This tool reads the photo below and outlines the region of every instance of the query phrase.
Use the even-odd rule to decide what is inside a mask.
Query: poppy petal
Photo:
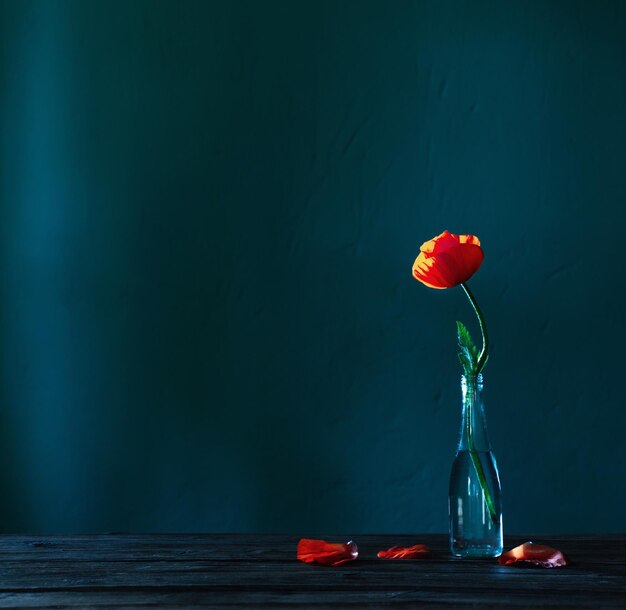
[[[453,234],[446,230],[444,230],[441,234],[430,240],[424,242],[420,248],[420,251],[429,254],[436,254],[458,246],[460,244],[467,244],[480,246],[480,241],[478,237],[471,235],[459,235]]]
[[[420,253],[414,263],[413,268],[413,274],[415,278],[430,288],[443,289],[450,287],[442,275],[440,271],[435,265],[435,259],[427,257],[422,253]]]
[[[469,244],[465,244],[454,249],[449,250],[436,255],[435,265],[446,279],[453,287],[469,280],[480,267],[484,258],[484,254],[481,247]]]
[[[441,234],[428,241],[424,242],[420,248],[421,252],[433,254],[441,252],[456,246],[459,243],[458,236],[453,234],[446,230],[444,230]]]
[[[480,267],[484,258],[484,254],[477,237],[470,235],[457,235],[444,231],[443,233],[422,245],[418,256],[413,263],[412,271],[414,278],[429,287],[439,289],[451,288],[467,281]]]
[[[389,559],[393,560],[406,559],[421,559],[430,555],[432,550],[426,545],[418,544],[410,547],[396,546],[378,552],[377,556],[382,559]]]
[[[535,544],[529,541],[512,549],[501,555],[498,559],[499,565],[510,565],[518,562],[527,563],[547,568],[559,567],[568,565],[569,561],[562,552],[549,546]]]
[[[297,558],[306,563],[315,563],[320,565],[333,566],[338,566],[354,560],[358,557],[358,549],[356,543],[350,541],[344,544],[340,543],[329,543],[324,540],[308,539],[301,539],[298,544],[297,551]]]
[[[460,244],[469,244],[473,245],[480,246],[480,241],[478,237],[471,235],[460,235],[458,236]]]

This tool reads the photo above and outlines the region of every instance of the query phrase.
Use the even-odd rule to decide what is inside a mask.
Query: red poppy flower
[[[569,563],[568,559],[564,556],[562,552],[549,546],[534,544],[531,542],[527,542],[510,550],[500,556],[498,560],[501,565],[508,565],[520,562],[529,563],[543,567],[550,568],[564,566]]]
[[[421,245],[420,252],[412,267],[413,276],[428,287],[439,289],[451,288],[465,282],[478,270],[484,258],[484,254],[477,237],[470,235],[458,235],[452,234],[446,231]]]
[[[378,552],[377,556],[382,559],[390,559],[394,560],[401,559],[420,559],[430,555],[431,551],[427,545],[419,544],[410,547],[396,546]]]
[[[306,563],[315,563],[328,566],[338,566],[354,560],[358,557],[358,549],[356,543],[350,541],[344,544],[338,543],[329,543],[323,540],[307,539],[301,539],[298,544],[297,551],[297,558]]]

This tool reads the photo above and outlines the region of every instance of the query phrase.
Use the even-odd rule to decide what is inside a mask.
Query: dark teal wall
[[[447,530],[447,479],[459,428],[460,396],[454,320],[475,324],[461,290],[432,291],[412,280],[410,269],[421,242],[446,229],[480,235],[486,262],[471,283],[490,325],[494,349],[485,376],[489,426],[503,481],[506,529],[510,532],[623,532],[626,497],[624,429],[624,237],[626,193],[626,2],[514,1],[99,2],[1,1],[0,218],[1,397],[0,406],[0,524],[4,532],[173,531],[406,532]]]

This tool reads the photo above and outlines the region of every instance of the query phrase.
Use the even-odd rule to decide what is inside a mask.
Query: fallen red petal
[[[394,560],[403,559],[420,559],[428,556],[432,553],[428,545],[418,544],[410,547],[396,546],[378,552],[378,557],[382,559],[390,559]]]
[[[297,558],[306,563],[313,563],[328,566],[338,566],[354,560],[358,557],[358,549],[356,543],[350,541],[344,544],[340,543],[329,543],[324,540],[308,539],[301,539],[298,544],[297,551]]]
[[[510,565],[518,562],[527,563],[547,568],[559,567],[568,565],[569,561],[561,551],[548,546],[535,544],[531,542],[527,542],[508,551],[499,556],[498,560],[501,565]]]

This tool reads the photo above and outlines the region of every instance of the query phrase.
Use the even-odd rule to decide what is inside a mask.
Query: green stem
[[[474,395],[472,394],[467,407],[468,427],[468,450],[481,487],[488,510],[493,523],[497,524],[497,516],[495,508],[487,482],[485,474],[478,454],[474,447],[472,422]],[[488,356],[488,336],[485,322],[480,308],[471,291],[465,283],[461,283],[461,286],[465,292],[473,308],[478,319],[482,337],[482,348],[477,361],[476,372],[476,376],[480,373],[484,367]]]
[[[476,374],[480,373],[486,362],[488,355],[488,336],[486,327],[482,313],[478,304],[469,288],[464,282],[460,284],[468,298],[473,308],[478,319],[482,337],[482,349],[478,357]]]
[[[474,447],[472,419],[473,417],[473,405],[475,397],[472,392],[471,398],[467,402],[466,410],[467,414],[468,448],[471,459],[478,478],[491,519],[495,526],[498,521],[497,515],[483,468],[478,454]]]

